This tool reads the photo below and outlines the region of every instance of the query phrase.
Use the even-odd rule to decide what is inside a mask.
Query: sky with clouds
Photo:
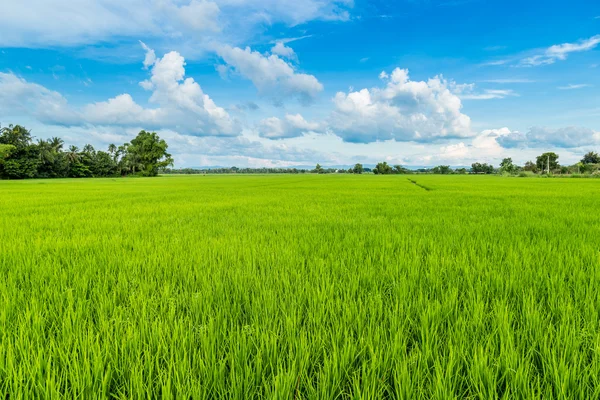
[[[411,166],[468,165],[475,161],[497,163],[506,156],[522,164],[545,151],[557,151],[563,164],[574,163],[588,150],[600,151],[600,3],[591,1],[439,0],[127,0],[3,0],[0,4],[3,28],[0,37],[0,124],[25,124],[37,139],[60,135],[67,143],[80,146],[89,143],[100,149],[131,140],[140,129],[155,130],[168,141],[177,167],[208,166],[272,166],[373,164],[380,161]]]

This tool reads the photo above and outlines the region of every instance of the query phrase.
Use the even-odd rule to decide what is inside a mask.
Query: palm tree
[[[49,142],[54,150],[54,151],[58,152],[61,151],[64,145],[64,141],[60,138],[56,137],[52,137]]]
[[[51,142],[41,139],[38,140],[38,144],[39,160],[43,163],[49,163],[53,162],[55,158],[55,154],[52,147]]]
[[[69,151],[67,153],[67,158],[71,164],[75,162],[78,161],[79,157],[79,150],[77,146],[72,145],[69,147]]]
[[[83,151],[82,152],[88,155],[94,153],[95,149],[94,148],[91,144],[87,144],[83,147]]]

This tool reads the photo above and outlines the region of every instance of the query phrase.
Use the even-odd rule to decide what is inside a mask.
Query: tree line
[[[48,178],[58,178],[109,177],[133,175],[146,176],[155,176],[167,167],[173,164],[173,159],[167,151],[168,144],[154,132],[141,131],[135,138],[128,143],[119,146],[109,144],[107,151],[97,150],[91,145],[87,144],[81,149],[75,146],[66,147],[64,142],[61,138],[41,139],[35,141],[29,130],[19,124],[0,128],[0,178],[7,179]]]

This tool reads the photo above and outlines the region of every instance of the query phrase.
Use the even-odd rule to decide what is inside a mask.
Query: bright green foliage
[[[416,185],[403,176],[333,175],[308,174],[279,176],[177,176],[154,179],[37,180],[0,182],[0,314],[0,395],[12,399],[58,398],[265,399],[511,399],[600,399],[600,270],[598,197],[599,179],[503,179],[492,176],[411,176]]]
[[[514,164],[512,158],[504,158],[500,164],[500,170],[505,173],[513,174],[517,172],[518,171],[518,167]]]
[[[16,149],[17,148],[13,145],[7,144],[0,144],[0,166],[5,160],[5,159],[9,157]]]

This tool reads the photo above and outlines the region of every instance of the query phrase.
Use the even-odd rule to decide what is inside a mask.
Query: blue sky
[[[419,0],[403,1],[317,0],[132,0],[125,2],[114,0],[4,0],[0,5],[3,27],[0,37],[0,122],[26,124],[37,138],[60,136],[76,146],[90,143],[99,148],[128,141],[141,129],[154,129],[169,142],[177,166],[228,165],[244,166],[331,165],[385,161],[407,165],[467,165],[475,161],[498,163],[505,156],[522,163],[545,151],[558,151],[563,163],[576,162],[586,150],[600,151],[600,3],[589,1],[547,1]]]

